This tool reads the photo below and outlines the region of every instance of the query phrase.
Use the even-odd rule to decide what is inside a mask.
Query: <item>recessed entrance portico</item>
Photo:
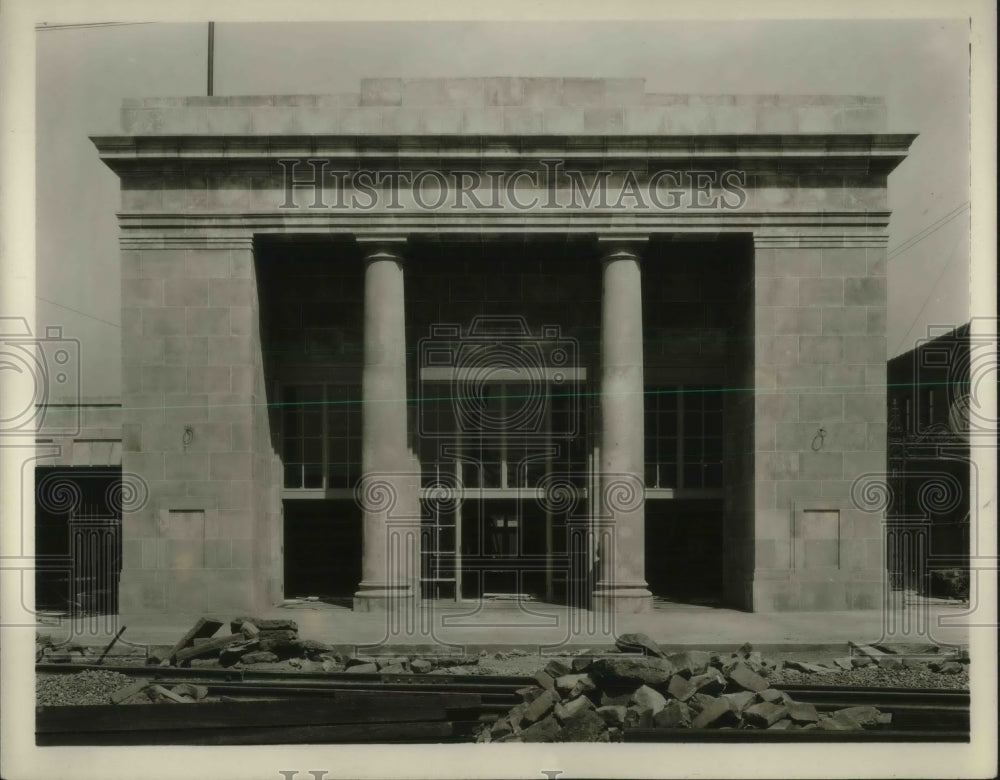
[[[359,609],[402,606],[426,599],[525,591],[613,610],[642,610],[651,600],[649,583],[679,583],[649,569],[677,559],[657,552],[666,539],[700,544],[726,603],[748,609],[850,609],[877,605],[884,567],[880,515],[857,502],[851,484],[884,468],[886,175],[902,160],[913,137],[884,134],[884,106],[865,98],[745,98],[711,102],[646,93],[641,81],[597,80],[583,92],[573,80],[484,79],[472,90],[376,79],[348,100],[246,98],[130,103],[123,112],[124,135],[94,141],[122,182],[123,410],[129,432],[122,468],[150,484],[150,501],[124,514],[123,610],[245,609],[278,602],[286,594],[284,524],[323,513],[288,511],[291,502],[327,500],[352,541],[362,537],[361,577],[351,597]],[[475,345],[474,326],[506,317],[524,324],[480,353],[490,376],[473,382],[454,360],[437,365],[419,350],[436,339]],[[576,347],[564,365],[574,392],[556,391],[556,368],[546,357],[527,388],[502,360],[564,340]],[[180,514],[199,517],[203,565],[187,567],[173,555]],[[423,403],[445,389],[454,431],[440,427],[441,408]],[[714,534],[683,531],[711,516]],[[822,452],[809,447],[819,427],[828,432]],[[667,511],[665,501],[706,503]]]

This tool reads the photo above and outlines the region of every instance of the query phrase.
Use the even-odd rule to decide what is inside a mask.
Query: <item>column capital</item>
[[[603,261],[608,261],[617,258],[624,258],[630,256],[636,259],[640,259],[643,251],[648,244],[650,237],[646,234],[633,234],[613,235],[599,235],[597,239]]]
[[[376,234],[356,234],[355,239],[357,244],[362,251],[366,261],[378,259],[394,259],[400,262],[403,258],[403,251],[407,244],[408,239],[406,235]]]

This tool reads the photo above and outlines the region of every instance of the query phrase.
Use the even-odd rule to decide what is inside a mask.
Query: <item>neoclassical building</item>
[[[654,94],[639,79],[364,79],[357,94],[144,99],[124,104],[121,135],[93,139],[102,160],[120,177],[123,332],[122,470],[145,484],[148,498],[123,512],[120,599],[123,612],[256,609],[295,596],[342,598],[365,610],[426,602],[525,600],[639,612],[659,598],[723,603],[752,611],[864,609],[879,606],[885,571],[883,516],[865,494],[865,480],[886,470],[886,177],[904,158],[914,136],[885,134],[885,103],[872,97]]]

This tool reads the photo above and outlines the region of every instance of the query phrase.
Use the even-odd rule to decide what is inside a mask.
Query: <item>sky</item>
[[[650,92],[883,95],[887,101],[890,132],[919,133],[907,160],[889,177],[890,208],[888,358],[908,350],[932,328],[954,328],[969,319],[969,28],[964,21],[810,21],[527,23],[499,22],[355,23],[217,23],[215,35],[215,95],[356,93],[363,77],[538,76],[643,77]],[[99,161],[88,135],[118,133],[123,98],[206,94],[207,25],[191,23],[43,29],[36,34],[36,176],[37,326],[62,325],[65,335],[80,339],[84,398],[116,398],[120,391],[120,295],[116,211],[119,202],[117,177]]]

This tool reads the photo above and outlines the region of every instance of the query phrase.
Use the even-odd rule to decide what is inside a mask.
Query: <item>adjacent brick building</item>
[[[879,605],[885,567],[882,516],[855,506],[850,487],[860,475],[884,472],[886,455],[886,176],[903,160],[913,136],[886,134],[883,101],[868,97],[667,95],[648,93],[641,79],[365,79],[356,95],[140,99],[124,105],[122,135],[94,139],[102,160],[121,177],[123,372],[122,468],[148,486],[148,502],[124,511],[120,596],[123,611],[255,608],[295,595],[342,596],[362,610],[420,601],[522,596],[616,610],[642,610],[657,596],[718,601],[751,610],[872,608]]]

